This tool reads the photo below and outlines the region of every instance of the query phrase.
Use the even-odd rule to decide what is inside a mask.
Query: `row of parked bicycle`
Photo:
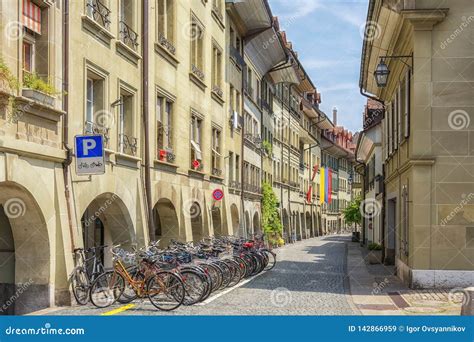
[[[114,267],[106,271],[99,256],[107,246],[94,247],[85,250],[81,248],[75,249],[76,266],[70,277],[73,293],[78,304],[85,305],[90,301],[95,307],[102,308],[110,306],[117,302],[128,303],[140,298],[147,298],[158,309],[165,311],[175,310],[182,305],[191,305],[204,301],[214,292],[237,285],[242,280],[260,273],[265,270],[270,270],[276,265],[276,254],[264,246],[263,236],[258,236],[253,240],[228,236],[230,237],[210,238],[206,239],[197,244],[172,241],[166,249],[160,249],[157,241],[139,250],[127,251],[119,246],[115,246],[110,249]]]

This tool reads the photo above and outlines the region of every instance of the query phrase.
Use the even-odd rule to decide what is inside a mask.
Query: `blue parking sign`
[[[75,137],[76,170],[77,175],[90,175],[105,174],[104,146],[102,135],[81,135]]]

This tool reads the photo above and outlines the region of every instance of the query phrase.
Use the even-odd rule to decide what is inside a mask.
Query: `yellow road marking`
[[[108,316],[117,314],[123,312],[132,308],[136,306],[135,304],[129,304],[125,305],[116,309],[100,314],[103,316]]]

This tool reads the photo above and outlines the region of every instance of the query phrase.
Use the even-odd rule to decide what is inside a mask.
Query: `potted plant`
[[[371,264],[378,264],[382,263],[382,246],[377,243],[370,243],[368,246],[369,252],[367,256],[367,261]]]
[[[60,94],[54,87],[51,83],[47,82],[42,79],[35,73],[25,73],[23,79],[23,85],[22,94],[23,96],[34,100],[41,103],[51,106],[55,105],[54,104],[55,95]]]

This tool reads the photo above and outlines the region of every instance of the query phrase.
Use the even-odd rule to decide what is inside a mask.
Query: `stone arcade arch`
[[[250,215],[248,211],[246,211],[245,214],[245,229],[243,234],[242,235],[242,236],[247,237],[251,235],[253,231],[252,230],[251,224]]]
[[[46,221],[42,211],[33,195],[25,188],[13,182],[0,182],[0,306],[6,305],[7,309],[3,310],[0,314],[13,314],[20,315],[49,307],[52,288],[50,288],[51,280],[51,265],[52,253]],[[10,300],[15,296],[19,296],[14,300]]]
[[[220,208],[216,208],[218,207],[212,209],[212,220],[214,232],[214,236],[217,237],[221,236],[223,235],[222,222],[221,216],[221,212]]]
[[[314,227],[312,223],[311,216],[312,215],[308,212],[306,212],[306,226],[307,238],[312,237],[314,237]]]
[[[286,209],[283,209],[283,237],[286,243],[287,242],[291,242],[290,224],[289,219],[288,213]]]
[[[255,212],[253,219],[253,226],[254,234],[261,234],[262,232],[261,224],[260,219],[258,212]]]
[[[128,248],[132,245],[136,244],[136,238],[134,226],[129,212],[126,206],[117,194],[109,193],[103,193],[95,198],[88,206],[83,213],[81,220],[84,247],[86,248],[94,246],[98,246],[104,244],[110,246],[121,244],[124,248]],[[111,267],[111,257],[109,249],[105,249],[103,257],[105,267]]]
[[[180,236],[179,223],[177,213],[175,207],[171,201],[166,198],[161,198],[155,205],[153,211],[155,227],[155,239],[160,241],[160,247],[167,247],[172,239],[179,240]]]
[[[196,242],[201,241],[204,237],[204,228],[201,205],[197,202],[193,202],[189,210],[189,211],[191,218],[191,224],[193,241]]]
[[[239,212],[238,208],[236,204],[232,204],[230,209],[231,213],[232,230],[232,234],[234,235],[238,234],[239,230],[240,221],[239,218]]]

